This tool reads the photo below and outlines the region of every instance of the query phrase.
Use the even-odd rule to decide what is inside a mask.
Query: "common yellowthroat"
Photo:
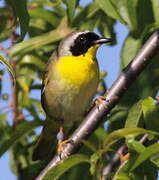
[[[106,43],[111,42],[111,40],[107,38],[99,37],[96,33],[88,31],[77,31],[72,33],[65,38],[61,41],[58,47],[53,53],[47,65],[46,71],[44,76],[42,89],[41,100],[43,108],[48,118],[42,131],[42,133],[35,148],[33,155],[33,160],[45,159],[51,150],[53,141],[55,141],[55,137],[54,135],[58,128],[57,123],[61,127],[66,124],[74,121],[81,120],[91,103],[92,99],[96,93],[99,81],[99,70],[98,63],[96,57],[96,51],[100,45]],[[63,139],[61,133],[57,135],[59,139]],[[62,131],[62,127],[60,130]]]

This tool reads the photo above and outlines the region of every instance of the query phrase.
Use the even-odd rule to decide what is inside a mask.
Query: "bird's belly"
[[[56,82],[57,87],[54,86],[54,89],[53,91],[49,93],[50,94],[52,94],[52,96],[47,98],[49,98],[49,105],[47,109],[51,112],[48,114],[52,114],[55,118],[59,118],[65,121],[66,122],[70,121],[74,121],[82,119],[82,118],[89,107],[92,99],[96,92],[98,83],[98,79],[97,78],[90,81],[86,84],[81,84],[79,88],[79,85],[78,87],[70,84],[69,86],[63,82],[62,81],[58,81],[58,85]],[[54,91],[55,90],[56,88],[56,91]]]
[[[46,103],[47,107],[46,108],[51,116],[57,118],[61,118],[64,122],[70,121],[74,121],[82,118],[90,105],[90,103],[92,99],[96,93],[99,79],[99,71],[97,62],[92,60],[79,59],[71,60],[68,58],[62,60],[56,64],[54,64],[54,69],[57,69],[51,77],[52,77],[49,84],[45,90]],[[49,94],[48,98],[47,94]]]

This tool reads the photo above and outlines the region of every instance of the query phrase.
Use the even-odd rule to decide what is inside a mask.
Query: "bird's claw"
[[[105,96],[100,96],[95,100],[95,104],[99,111],[101,109],[99,108],[101,103],[104,101],[108,101]],[[108,106],[106,105],[105,105],[106,107]]]
[[[72,143],[73,141],[69,139],[66,140],[58,142],[57,154],[58,154],[61,159],[61,156],[62,152],[64,156],[67,157],[70,155],[65,151],[64,147],[65,149],[65,145],[69,144],[67,143]]]

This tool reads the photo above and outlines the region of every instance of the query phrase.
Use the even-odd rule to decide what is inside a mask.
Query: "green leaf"
[[[18,66],[21,65],[19,66],[24,66],[28,65],[29,66],[33,66],[37,68],[42,71],[44,71],[45,65],[45,64],[39,57],[29,54],[26,55],[19,61]]]
[[[86,29],[92,31],[96,28],[97,28],[100,22],[100,18],[97,16],[96,16],[92,18],[87,20],[86,22],[81,24],[79,28],[81,29],[79,30],[85,30]]]
[[[139,49],[141,46],[141,39],[133,37],[131,34],[129,34],[124,42],[124,43],[122,47],[121,56],[122,60],[121,62],[122,68],[126,67],[128,64],[135,56],[139,50]]]
[[[133,141],[127,140],[127,144],[130,152],[130,150],[135,150],[135,151],[140,153],[145,150],[145,149],[144,145],[139,142],[140,141],[132,140]]]
[[[28,76],[27,78],[28,74],[27,73],[25,78],[23,74],[23,77],[17,79],[17,85],[19,86],[19,90],[18,99],[19,103],[18,104],[21,109],[23,106],[29,106],[30,104],[29,91],[30,83],[32,82],[32,78],[31,80]],[[28,72],[32,72],[31,71],[28,67]],[[25,70],[24,67],[23,70]]]
[[[95,132],[94,133],[94,134],[98,140],[98,142],[102,143],[108,135],[108,132],[105,131],[104,128],[100,127],[98,128],[97,128]]]
[[[136,12],[137,10],[137,15],[138,29],[138,33],[141,34],[142,34],[144,29],[149,25],[154,23],[155,21],[153,12],[151,0],[147,0],[145,1],[139,0],[137,5]],[[143,12],[143,8],[144,6],[144,10]],[[147,12],[149,13],[144,13]]]
[[[81,24],[83,24],[83,19],[85,19],[85,20],[89,18],[92,18],[99,9],[99,5],[95,2],[93,2],[89,4],[85,7],[80,9],[79,10],[78,14],[74,17],[72,24],[72,25],[76,27],[77,25],[77,27]]]
[[[12,57],[17,56],[21,56],[26,53],[30,51],[34,50],[46,44],[48,44],[54,42],[55,42],[61,39],[61,37],[58,33],[53,30],[53,31],[47,33],[39,36],[34,37],[30,39],[17,44],[13,46],[12,50],[10,52],[10,56]]]
[[[67,8],[68,18],[70,23],[71,23],[74,16],[75,10],[79,2],[79,0],[66,0]]]
[[[21,36],[19,40],[18,41],[24,40],[23,39],[25,35],[28,30],[29,22],[29,15],[27,9],[27,0],[21,0],[20,2],[16,0],[8,0],[8,1],[12,7],[16,16],[18,17],[20,24]]]
[[[149,180],[156,180],[157,178],[157,172],[158,170],[155,165],[151,164],[153,163],[147,160],[148,161],[146,161],[135,169],[136,170],[131,171],[131,167],[132,167],[136,159],[137,154],[134,153],[133,155],[131,152],[131,159],[130,159],[124,163],[120,166],[119,165],[119,169],[116,171],[115,178],[114,176],[113,180],[144,180],[142,179]]]
[[[121,171],[117,171],[114,178],[112,179],[115,180],[136,180],[134,179],[130,179],[132,178],[128,176],[130,175],[126,172],[124,172],[122,168],[118,170],[120,170]]]
[[[142,108],[144,117],[145,125],[146,123],[146,128],[149,129],[154,130],[159,132],[159,125],[158,121],[159,117],[159,112],[157,108],[153,98],[149,97],[149,98],[143,100],[142,103]]]
[[[4,31],[0,33],[0,42],[1,42],[9,38],[11,33],[11,30],[9,29],[5,29]]]
[[[18,85],[29,92],[30,88],[31,84],[32,86],[33,80],[37,80],[37,74],[36,76],[37,72],[34,70],[36,69],[34,66],[34,68],[30,66],[31,67],[27,66],[17,66],[17,75],[18,77],[17,82],[19,83]],[[23,85],[22,86],[20,85],[21,83],[21,81]],[[23,83],[26,83],[26,88],[25,85]]]
[[[99,154],[98,153],[94,153],[90,158],[91,163],[90,172],[92,175],[94,174],[96,170],[96,166],[98,161],[100,158]]]
[[[18,141],[29,133],[37,127],[43,124],[43,122],[41,121],[35,121],[37,120],[30,122],[23,122],[17,125],[15,132],[14,130],[10,137],[3,142],[0,146],[0,156],[2,156],[7,150],[8,152],[8,149]]]
[[[31,39],[32,37],[40,35],[45,32],[48,31],[48,23],[42,19],[36,18],[32,18],[30,19],[29,28],[29,35]]]
[[[3,7],[1,8],[0,9],[0,23],[1,21],[0,30],[0,41],[3,41],[9,38],[12,32],[12,27],[11,29],[12,23],[10,20],[11,16],[12,18],[12,13],[8,8],[4,7]]]
[[[67,171],[72,167],[80,163],[84,163],[83,162],[89,163],[89,158],[86,156],[82,154],[75,154],[77,155],[73,155],[64,160],[60,163],[53,167],[49,167],[51,168],[48,170],[46,174],[42,179],[43,180],[53,180],[59,178],[61,175]]]
[[[126,24],[127,24],[121,16],[119,12],[119,10],[115,3],[111,0],[96,0],[96,1],[102,10],[109,16],[115,19],[120,21],[121,23]]]
[[[128,0],[130,1],[124,0],[123,6],[124,5],[126,7],[123,7],[120,8],[120,13],[122,13],[122,16],[124,20],[128,23],[128,28],[132,31],[137,29],[138,27],[137,19],[137,15],[136,10],[138,3],[139,0]],[[125,9],[125,12],[123,10],[123,8]],[[123,2],[123,1],[119,1],[119,2]],[[123,14],[125,13],[127,14]],[[126,17],[124,16],[126,15]]]
[[[135,103],[140,99],[142,99],[146,98],[150,96],[154,97],[158,91],[158,81],[157,81],[159,74],[159,70],[158,72],[159,67],[159,63],[157,63],[157,61],[159,57],[157,55],[156,57],[152,59],[150,64],[146,67],[145,66],[144,72],[142,72],[135,82],[132,85],[129,89],[130,90],[126,91],[125,95],[122,99],[122,104],[124,104],[127,106],[129,106]],[[130,47],[132,49],[136,47]],[[128,58],[129,56],[129,54],[127,54]],[[125,57],[126,60],[126,55]]]
[[[147,159],[151,157],[153,155],[159,151],[159,143],[154,143],[156,144],[151,145],[148,147],[143,151],[142,152],[138,157],[133,165],[132,164],[131,170],[133,170],[137,167]]]
[[[101,14],[101,22],[100,22],[98,27],[100,32],[104,37],[111,38],[113,39],[113,42],[110,44],[113,45],[116,43],[116,36],[114,30],[114,26],[116,21],[102,12],[100,12]]]
[[[137,14],[136,7],[137,9],[138,0],[128,0],[130,1],[124,0],[96,0],[99,4],[99,5],[104,12],[109,16],[115,19],[115,20],[119,20],[120,22],[124,24],[132,31],[136,30],[137,28]]]
[[[159,135],[159,133],[152,131],[147,130],[140,128],[125,128],[121,129],[114,131],[110,134],[109,134],[104,142],[104,146],[105,146],[107,150],[108,148],[108,147],[116,142],[120,139],[125,137],[136,136],[147,133],[150,134]]]
[[[142,110],[141,101],[138,102],[132,106],[133,107],[129,110],[127,119],[126,120],[125,124],[125,128],[133,128],[137,127],[142,116]]]
[[[11,74],[13,78],[14,84],[16,82],[15,77],[16,77],[15,72],[12,67],[6,59],[1,55],[0,56],[0,61],[7,66],[7,68]]]
[[[7,136],[7,134],[8,136],[7,131],[5,131],[7,126],[9,125],[7,124],[5,124],[7,117],[7,113],[0,112],[0,140],[1,138],[0,145],[2,141],[3,143],[3,141]]]
[[[55,50],[57,46],[56,42],[55,44],[51,44],[40,47],[37,51],[37,54],[40,56],[44,55],[46,53],[50,53],[54,50]],[[48,59],[47,58],[47,60],[48,60]],[[43,59],[43,61],[44,61],[44,60]]]
[[[156,22],[159,22],[159,10],[158,12],[159,6],[159,1],[153,0],[151,0],[151,2],[152,4],[154,17]]]
[[[81,140],[82,144],[83,144],[93,152],[96,152],[97,149],[93,143],[87,140]]]
[[[128,107],[125,106],[125,107],[121,105],[117,105],[117,106],[113,108],[110,115],[111,115],[109,118],[111,129],[112,127],[115,131],[115,129],[119,129],[123,128],[123,125],[127,117],[128,111]]]
[[[14,46],[10,52],[10,56],[12,57],[17,56],[21,56],[26,53],[30,51],[32,51],[41,47],[44,45],[51,43],[56,42],[62,38],[63,38],[72,31],[71,29],[67,27],[66,20],[67,19],[63,19],[63,20],[60,25],[59,25],[57,29],[51,31],[42,35],[34,37],[28,40],[22,42],[15,45]]]
[[[39,18],[44,20],[50,24],[54,27],[56,27],[59,23],[59,19],[55,13],[51,11],[38,7],[36,8],[31,8],[29,11],[30,16],[35,18]]]
[[[157,154],[152,155],[151,159],[151,163],[152,161],[158,168],[159,166],[159,152],[155,153]]]
[[[34,115],[37,119],[39,114],[40,114],[44,115],[44,111],[41,105],[41,101],[36,99],[35,100],[36,96],[35,98],[30,98],[30,100],[32,104],[28,109],[28,112],[29,110],[33,117]],[[38,89],[41,90],[41,89],[42,88]],[[37,110],[38,114],[36,112]]]
[[[1,21],[0,32],[1,33],[5,30],[7,23],[7,18],[9,17],[5,16],[5,12],[4,11],[3,13],[4,9],[0,8],[1,13],[0,20]]]
[[[157,180],[158,178],[158,169],[151,161],[147,160],[148,161],[145,161],[142,165],[135,169],[136,171],[137,169],[139,175],[141,172],[141,168],[142,166],[142,170],[143,178],[141,178],[138,180],[142,179],[153,180]],[[135,170],[134,172],[136,172]]]
[[[30,102],[29,106],[25,106],[26,109],[30,114],[32,116],[37,120],[39,121],[41,117],[40,116],[40,115],[45,116],[43,111],[44,111],[41,106],[41,104],[40,100],[36,100],[31,98],[30,101]],[[37,103],[36,104],[32,102],[35,101],[33,102],[37,101]],[[38,103],[39,105],[38,107],[37,105]]]

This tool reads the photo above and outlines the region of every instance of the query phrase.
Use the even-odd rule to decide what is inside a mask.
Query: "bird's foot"
[[[105,96],[100,96],[95,100],[95,104],[99,111],[101,109],[99,108],[101,103],[104,101],[108,101],[109,102],[106,98]],[[106,104],[105,107],[107,106]]]
[[[98,107],[101,102],[106,101],[106,97],[104,96],[99,96],[95,101],[95,105]]]
[[[60,129],[57,135],[57,139],[59,143],[60,142],[64,140],[64,131],[63,127],[60,127]]]
[[[66,158],[69,154],[67,154],[67,153],[64,148],[65,148],[66,145],[73,142],[71,141],[73,140],[68,139],[66,140],[60,141],[58,142],[57,153],[61,159],[61,154],[63,153]]]
[[[57,135],[58,142],[57,149],[57,153],[59,156],[61,160],[62,156],[61,158],[62,153],[66,158],[69,154],[68,155],[66,151],[65,150],[65,146],[70,143],[73,143],[73,140],[69,139],[64,140],[64,130],[62,126],[61,126],[59,131]]]

